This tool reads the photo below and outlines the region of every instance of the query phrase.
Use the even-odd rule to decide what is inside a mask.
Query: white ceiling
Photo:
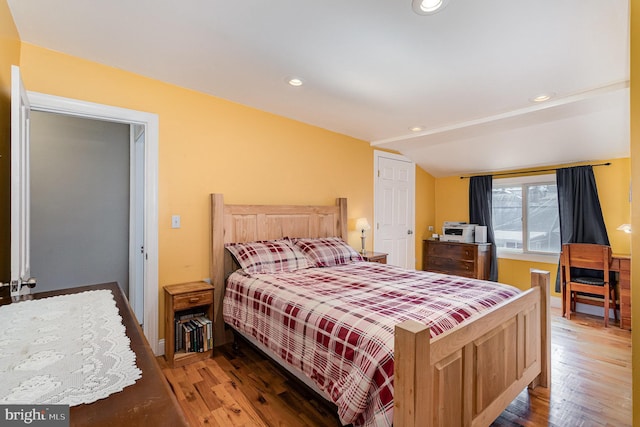
[[[398,150],[436,177],[629,156],[629,49],[628,0],[451,0],[445,9],[432,16],[419,16],[412,11],[411,0],[172,0],[8,0],[22,41],[155,78],[368,141],[375,147]],[[555,93],[551,101],[535,104],[529,100],[540,93]],[[287,77],[300,77],[305,84],[297,89],[286,84]],[[412,133],[408,128],[420,125],[424,130]]]

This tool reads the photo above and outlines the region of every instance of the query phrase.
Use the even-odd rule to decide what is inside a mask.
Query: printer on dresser
[[[423,240],[423,270],[435,272],[488,280],[490,272],[490,264],[491,260],[490,243],[467,243],[451,241],[444,241],[432,239]]]

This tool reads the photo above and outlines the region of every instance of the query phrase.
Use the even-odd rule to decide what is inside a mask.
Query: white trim
[[[518,187],[522,189],[522,229],[520,233],[523,247],[529,248],[530,244],[530,236],[527,232],[529,219],[528,212],[529,201],[527,187],[539,185],[556,185],[556,178],[555,174],[544,174],[542,175],[532,175],[494,179],[492,184],[493,188]],[[521,249],[517,249],[497,247],[497,257],[500,258],[549,263],[557,263],[559,258],[559,254],[553,253],[525,252]],[[494,229],[494,236],[497,240],[498,235],[502,231]]]
[[[541,263],[558,264],[559,260],[559,254],[547,254],[535,253],[527,252],[529,253],[524,253],[520,251],[516,251],[503,248],[497,248],[497,257],[500,259],[508,259],[524,261],[541,262]]]
[[[556,174],[545,174],[543,175],[531,175],[515,177],[503,178],[497,176],[493,178],[493,185],[499,187],[512,185],[519,186],[526,184],[554,183],[556,183]]]
[[[414,163],[413,161],[406,157],[402,155],[384,151],[380,150],[374,150],[374,159],[376,162],[379,157],[384,157],[395,160],[408,162],[409,163]],[[377,167],[377,162],[376,165]]]
[[[30,125],[30,101],[21,78],[19,66],[11,65],[11,97],[10,180],[10,190],[11,196],[10,215],[10,292],[12,296],[29,293],[29,287],[21,287],[23,283],[31,280],[30,265],[30,160],[29,156],[30,148],[30,139],[29,135]]]
[[[145,126],[145,231],[145,251],[146,259],[144,275],[144,311],[143,328],[145,335],[155,354],[158,354],[158,206],[158,166],[159,122],[157,114],[133,110],[35,92],[27,91],[33,110],[129,124],[137,124]]]

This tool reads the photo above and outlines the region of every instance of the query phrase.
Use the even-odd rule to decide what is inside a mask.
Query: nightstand
[[[213,349],[213,310],[214,286],[206,282],[201,281],[181,284],[169,285],[164,287],[165,299],[165,358],[171,367],[181,366],[185,364],[211,357]]]
[[[365,261],[378,263],[385,264],[387,263],[387,253],[383,253],[367,251],[364,253],[359,252],[361,253],[360,254],[364,259]]]

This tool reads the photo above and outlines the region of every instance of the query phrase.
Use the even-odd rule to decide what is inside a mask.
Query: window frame
[[[527,230],[528,223],[528,187],[543,184],[551,184],[556,185],[556,174],[543,174],[539,175],[534,175],[504,178],[493,177],[492,189],[496,187],[518,186],[522,186],[522,198],[523,202],[522,209],[522,235],[523,249],[516,249],[496,247],[497,258],[499,258],[549,263],[557,263],[559,260],[560,252],[555,253],[535,251],[529,250],[529,238]]]

